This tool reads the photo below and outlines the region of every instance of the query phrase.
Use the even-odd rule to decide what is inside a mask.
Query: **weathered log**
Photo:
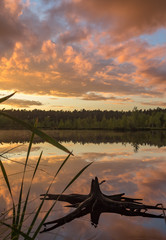
[[[153,218],[164,218],[163,214],[157,215],[146,212],[150,209],[162,210],[166,210],[166,208],[159,207],[158,205],[154,206],[144,204],[137,201],[142,201],[142,199],[124,197],[124,193],[113,195],[107,195],[102,193],[100,189],[100,184],[97,177],[94,178],[96,179],[92,179],[90,192],[88,195],[76,194],[63,195],[55,194],[47,194],[45,200],[53,200],[64,201],[72,204],[67,206],[70,207],[76,208],[74,211],[63,217],[49,222],[44,223],[45,228],[42,232],[50,231],[71,221],[75,219],[87,215],[85,214],[90,214],[91,222],[93,226],[97,227],[99,220],[101,214],[106,212],[111,213],[115,213],[127,216],[139,216]],[[52,227],[46,228],[46,226],[51,224],[55,224]],[[41,196],[45,196],[45,194],[41,194]]]
[[[56,200],[65,202],[72,203],[70,204],[78,203],[82,202],[87,199],[88,195],[74,194],[65,195],[64,193],[63,195],[57,194],[47,194],[45,200]],[[42,199],[44,198],[45,194],[44,194],[39,195],[43,197],[39,199],[43,200]]]

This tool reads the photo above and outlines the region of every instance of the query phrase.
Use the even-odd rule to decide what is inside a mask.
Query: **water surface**
[[[102,191],[107,194],[125,193],[128,197],[144,198],[143,203],[154,205],[158,203],[162,203],[166,206],[166,132],[130,132],[86,131],[51,131],[48,133],[55,137],[70,150],[73,150],[74,156],[72,155],[61,171],[51,189],[49,193],[60,193],[71,179],[83,167],[88,163],[93,161],[93,163],[65,193],[77,193],[88,194],[91,181],[96,175],[99,179],[99,181],[106,180],[101,186]],[[93,239],[97,240],[102,238],[106,240],[132,239],[152,239],[161,240],[166,239],[166,226],[163,219],[153,219],[138,217],[128,217],[110,213],[101,215],[98,228],[91,226],[89,215],[73,221],[46,234],[39,234],[38,239],[72,239]],[[49,183],[60,165],[65,158],[66,154],[47,143],[42,142],[39,138],[35,138],[31,153],[30,160],[25,182],[25,187],[27,187],[33,171],[33,168],[41,151],[43,151],[43,155],[40,167],[33,184],[31,195],[31,201],[29,205],[27,217],[38,205],[40,201],[39,197],[41,193],[45,193]],[[5,154],[6,157],[11,160],[4,159],[3,162],[9,175],[15,199],[18,198],[18,193],[23,169],[23,165],[18,163],[24,163],[26,155],[30,133],[26,131],[6,131],[0,131],[0,151],[1,153],[19,145],[20,146]],[[1,177],[0,190],[0,208],[1,212],[10,208],[11,204],[9,193],[2,178]],[[65,204],[58,203],[47,220],[52,220],[63,216],[74,209],[64,208]],[[51,205],[52,201],[46,201],[41,218],[44,216],[44,211]],[[30,222],[30,216],[26,221],[26,225]]]

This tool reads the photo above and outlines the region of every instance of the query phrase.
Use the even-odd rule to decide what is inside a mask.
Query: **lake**
[[[75,154],[70,157],[60,172],[51,188],[50,193],[61,193],[64,188],[79,171],[90,162],[94,163],[83,172],[81,176],[66,190],[66,194],[73,193],[88,194],[90,189],[91,179],[97,176],[100,182],[104,179],[106,182],[101,185],[102,192],[106,194],[112,194],[125,193],[127,197],[138,198],[143,199],[143,203],[151,205],[155,205],[161,202],[166,208],[166,131],[123,132],[95,131],[47,131],[47,133],[54,137]],[[97,240],[101,239],[108,240],[130,239],[149,240],[149,239],[162,240],[166,239],[166,226],[164,219],[146,218],[139,216],[130,217],[112,213],[103,213],[100,217],[98,226],[95,228],[91,225],[90,216],[86,215],[49,232],[38,235],[37,239],[53,239],[60,240],[64,239]],[[25,229],[40,202],[40,194],[45,193],[49,184],[60,165],[67,155],[61,151],[49,144],[41,141],[41,139],[36,137],[32,149],[30,157],[29,165],[25,180],[25,188],[27,188],[30,180],[37,160],[42,150],[43,154],[39,169],[33,183],[27,214]],[[18,200],[18,195],[24,164],[29,140],[31,135],[28,131],[8,130],[0,130],[0,153],[7,151],[3,160],[12,187],[14,198]],[[11,202],[9,193],[1,174],[0,175],[1,179],[0,188],[0,212],[2,213],[11,208]],[[47,220],[53,220],[63,216],[73,211],[73,209],[64,207],[68,203],[57,203]],[[40,218],[44,216],[45,212],[51,205],[53,201],[46,201],[42,212]],[[156,214],[162,214],[162,211],[155,211]],[[0,232],[5,231],[2,227]]]

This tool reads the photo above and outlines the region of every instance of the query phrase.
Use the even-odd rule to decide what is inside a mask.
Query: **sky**
[[[125,0],[11,0],[0,0],[0,98],[17,90],[17,94],[0,107],[8,109],[14,108],[19,109],[67,110],[71,111],[85,109],[91,110],[95,109],[108,110],[132,110],[135,106],[139,109],[159,108],[166,108],[166,0]]]

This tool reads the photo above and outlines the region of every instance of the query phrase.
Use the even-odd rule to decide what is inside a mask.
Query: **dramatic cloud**
[[[4,105],[8,105],[16,107],[27,108],[31,107],[32,106],[41,106],[42,104],[41,102],[37,101],[26,100],[16,99],[8,99],[4,104]]]
[[[161,102],[157,101],[155,102],[151,101],[153,102],[141,102],[142,105],[149,105],[154,106],[158,106],[166,108],[166,102]]]
[[[77,97],[85,102],[88,100],[94,101],[107,100],[114,101],[122,104],[126,103],[133,106],[134,103],[139,104],[145,102],[144,97],[149,96],[154,98],[153,102],[163,102],[161,98],[165,97],[166,61],[166,43],[160,44],[153,44],[145,38],[144,34],[156,34],[156,30],[166,29],[166,15],[165,17],[166,4],[164,0],[147,1],[141,2],[137,0],[127,0],[125,3],[121,0],[113,1],[103,0],[105,1],[94,0],[90,1],[76,0],[53,2],[55,1],[40,1],[35,2],[18,0],[13,2],[9,0],[1,0],[0,25],[0,32],[1,36],[0,45],[0,90],[15,90],[27,94],[50,95],[57,97]]]
[[[125,3],[121,0],[114,1],[110,0],[105,0],[101,2],[100,0],[85,1],[81,0],[77,1],[73,0],[74,1],[62,1],[62,4],[51,9],[49,14],[52,16],[55,14],[65,14],[66,18],[69,19],[73,18],[79,21],[84,20],[91,23],[92,25],[95,24],[98,28],[107,30],[110,34],[112,39],[120,41],[128,39],[128,38],[137,36],[144,33],[151,33],[162,27],[166,27],[166,18],[165,14],[166,8],[166,4],[164,0],[157,0],[151,1],[149,0],[141,2],[138,0],[129,0],[125,1]],[[70,14],[67,13],[70,12]]]
[[[12,3],[12,1],[6,1],[2,0],[1,2],[0,21],[0,26],[1,42],[0,47],[1,45],[1,52],[3,49],[2,47],[11,47],[14,42],[14,40],[21,40],[24,34],[24,27],[18,19],[23,7],[20,2],[21,1],[16,1]]]
[[[102,94],[91,93],[87,93],[89,94],[85,94],[82,99],[84,100],[95,101],[104,101],[108,100],[113,101],[123,101],[121,102],[127,101],[131,101],[131,99],[129,98],[123,98],[111,97],[107,97],[100,95]]]
[[[63,41],[61,42],[65,44],[75,42],[79,42],[83,40],[86,40],[88,38],[88,34],[89,35],[87,30],[86,29],[82,29],[76,28],[76,29],[69,31],[65,32],[62,34],[60,34],[60,40]]]

